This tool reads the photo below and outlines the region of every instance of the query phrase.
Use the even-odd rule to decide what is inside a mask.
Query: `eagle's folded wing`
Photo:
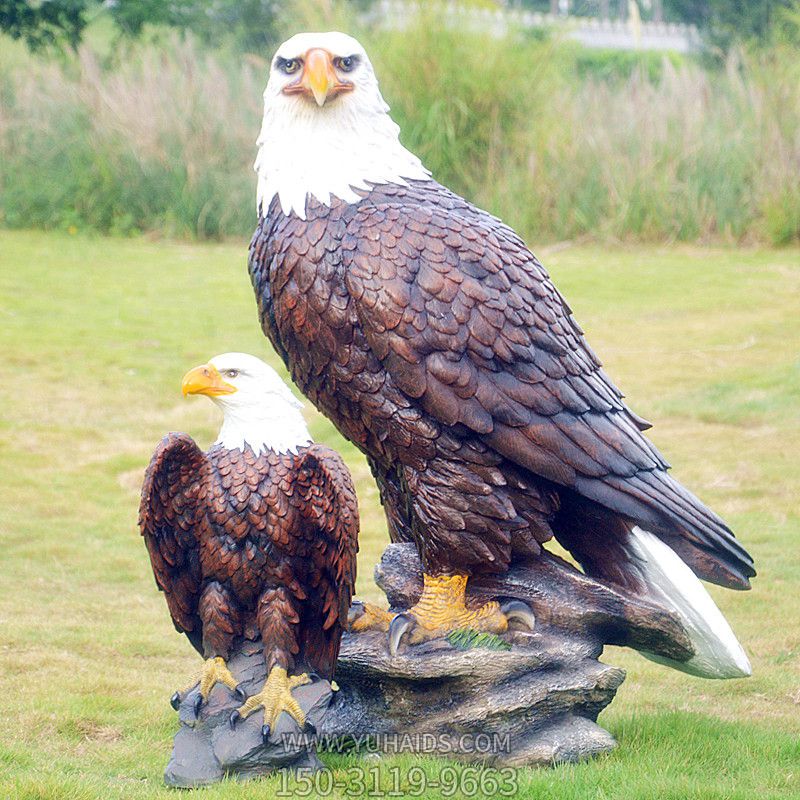
[[[441,202],[421,205],[392,202],[362,205],[348,227],[343,242],[346,281],[369,346],[402,391],[419,401],[426,412],[445,425],[461,424],[513,462],[550,481],[569,488],[653,532],[673,546],[700,577],[736,588],[747,588],[753,562],[721,520],[667,474],[668,464],[641,432],[648,425],[625,406],[620,391],[609,380],[548,274],[511,229],[442,189]]]
[[[317,611],[305,625],[302,632],[304,656],[321,675],[328,678],[332,675],[338,654],[341,631],[345,628],[355,583],[359,525],[357,498],[348,469],[337,452],[318,444],[313,444],[306,451],[299,466],[295,489],[300,495],[302,513],[312,530],[311,566],[310,583],[314,594],[313,603]]]
[[[188,435],[172,433],[162,439],[155,451],[145,475],[139,517],[139,525],[149,553],[157,585],[164,593],[176,630],[185,633],[195,647],[202,653],[202,638],[201,623],[197,613],[197,604],[202,585],[199,555],[199,540],[202,526],[207,524],[205,505],[209,474],[209,464],[205,455]]]

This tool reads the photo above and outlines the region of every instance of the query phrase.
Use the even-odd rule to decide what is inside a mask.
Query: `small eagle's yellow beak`
[[[283,91],[287,94],[303,94],[312,95],[318,106],[322,107],[329,98],[343,92],[352,90],[355,86],[347,81],[341,81],[338,77],[333,62],[333,56],[327,50],[320,48],[312,48],[305,54],[303,71],[299,79],[285,87]]]
[[[184,396],[200,394],[212,397],[234,393],[238,390],[230,384],[225,382],[217,369],[211,364],[206,364],[194,368],[185,375],[182,382],[182,392]]]

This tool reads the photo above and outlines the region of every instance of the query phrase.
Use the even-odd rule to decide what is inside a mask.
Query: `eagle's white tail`
[[[697,676],[711,678],[736,678],[749,676],[752,672],[749,660],[729,625],[702,584],[690,569],[671,548],[650,532],[634,526],[627,546],[632,562],[639,570],[649,592],[654,600],[668,607],[679,616],[695,648],[695,655],[686,662],[676,661],[641,650],[644,656],[654,661]]]

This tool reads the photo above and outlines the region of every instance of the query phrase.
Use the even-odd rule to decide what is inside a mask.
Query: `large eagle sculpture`
[[[309,682],[309,671],[331,680],[355,582],[358,523],[357,500],[348,470],[338,453],[312,442],[295,398],[273,369],[253,356],[230,352],[188,372],[183,381],[183,393],[207,395],[221,407],[225,418],[217,441],[205,454],[188,435],[171,433],[160,442],[145,474],[139,519],[158,587],[163,591],[176,629],[184,633],[205,659],[194,701],[196,715],[218,681],[237,693],[244,704],[231,715],[231,725],[263,706],[265,739],[284,710],[303,727],[306,719],[290,689]],[[245,699],[226,663],[237,640],[261,638],[268,676],[262,691]],[[177,710],[184,693],[176,692],[171,702]]]
[[[657,596],[682,616],[700,656],[679,668],[719,677],[749,674],[747,657],[696,576],[733,589],[748,589],[754,563],[723,521],[668,474],[668,464],[641,432],[650,426],[627,407],[544,268],[513,230],[436,182],[416,157],[402,146],[364,48],[347,34],[302,33],[282,44],[271,64],[257,158],[259,222],[250,247],[249,267],[263,327],[300,389],[367,457],[380,490],[392,540],[414,542],[424,567],[424,588],[419,604],[393,619],[372,609],[368,619],[388,627],[392,651],[405,634],[414,643],[465,627],[502,632],[508,617],[495,601],[473,610],[464,602],[467,579],[478,572],[505,572],[516,559],[534,559],[553,536],[588,573],[636,593]]]

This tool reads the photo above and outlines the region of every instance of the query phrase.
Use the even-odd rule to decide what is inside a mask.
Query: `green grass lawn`
[[[173,629],[163,599],[156,590],[136,521],[139,486],[153,447],[166,430],[183,430],[207,446],[216,432],[220,416],[203,398],[181,399],[180,378],[188,368],[226,350],[244,350],[277,361],[260,331],[246,269],[244,244],[206,245],[0,232],[0,542],[0,798],[174,798],[160,783],[177,721],[167,698],[195,669],[199,657]],[[712,590],[752,659],[754,677],[736,682],[705,682],[649,663],[634,653],[610,648],[604,659],[629,671],[617,699],[599,720],[619,738],[617,751],[592,763],[515,773],[519,795],[532,798],[800,798],[800,461],[800,251],[709,250],[685,247],[619,249],[575,247],[540,253],[632,407],[656,423],[652,437],[675,466],[675,474],[727,519],[755,558],[760,573],[750,594]],[[313,409],[307,409],[315,437],[343,451],[358,483],[362,515],[359,593],[378,600],[370,575],[387,538],[375,488],[360,456]],[[363,764],[380,772],[384,792],[393,789],[394,771],[419,766],[430,781],[449,774],[446,761],[400,756]],[[281,790],[277,778],[245,784],[228,783],[203,792],[203,798],[266,798]],[[335,797],[358,795],[356,756],[325,756],[337,781],[351,780]],[[455,796],[474,794],[467,780]],[[402,777],[400,792],[415,788]]]

